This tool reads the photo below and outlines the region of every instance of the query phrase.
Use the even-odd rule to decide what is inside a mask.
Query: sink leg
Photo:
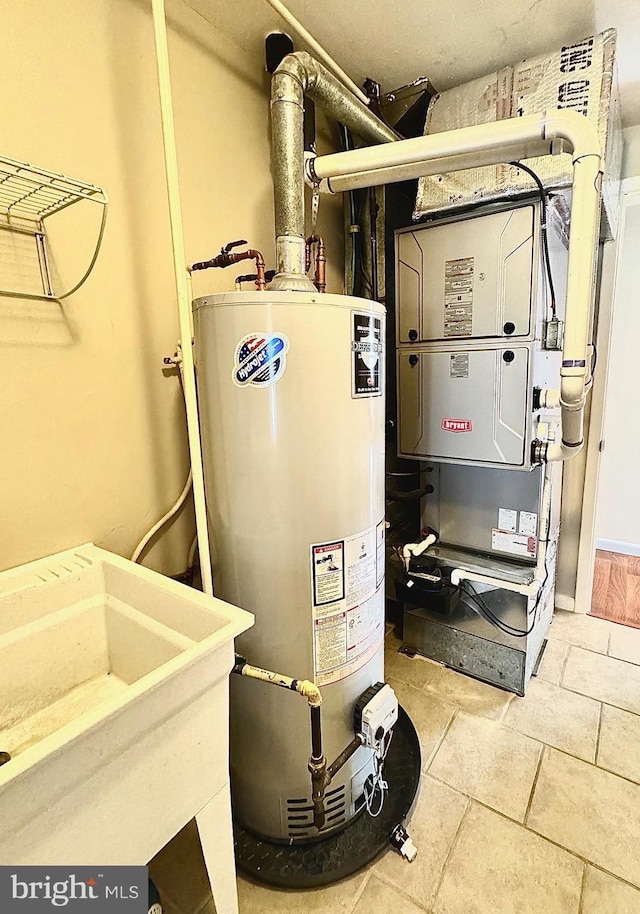
[[[227,783],[203,808],[196,816],[199,835],[217,914],[238,914],[238,907],[230,795],[229,785]]]

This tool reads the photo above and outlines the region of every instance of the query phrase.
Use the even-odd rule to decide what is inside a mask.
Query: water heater
[[[255,613],[256,623],[236,644],[252,664],[315,680],[323,695],[323,724],[326,756],[334,759],[353,738],[353,705],[366,689],[383,679],[384,600],[384,307],[368,300],[320,293],[268,292],[207,295],[194,301],[197,380],[214,577],[215,595]],[[231,766],[235,816],[247,830],[273,840],[308,841],[318,835],[312,824],[309,772],[309,721],[307,704],[289,691],[261,687],[236,675],[231,682]],[[326,824],[322,836],[338,831],[356,815],[363,802],[363,785],[373,766],[371,750],[361,747],[335,777],[325,797]]]

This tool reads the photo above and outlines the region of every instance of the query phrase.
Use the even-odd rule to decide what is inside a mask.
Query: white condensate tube
[[[403,548],[403,558],[406,570],[408,571],[410,566],[410,560],[412,556],[416,557],[427,551],[429,547],[437,541],[437,537],[433,534],[429,534],[426,538],[419,543],[412,543],[406,544]]]
[[[561,416],[559,440],[546,444],[542,459],[548,462],[567,459],[580,451],[584,444],[583,431],[584,406],[590,385],[590,370],[588,366],[589,335],[594,289],[594,271],[600,212],[601,149],[596,129],[584,116],[572,111],[551,109],[539,115],[531,115],[390,143],[306,159],[306,173],[309,184],[328,192],[344,191],[359,187],[390,183],[419,176],[571,150],[573,165],[572,228],[570,238],[565,328],[559,401]]]
[[[196,522],[203,591],[212,596],[213,588],[205,500],[203,466],[198,414],[192,340],[191,294],[185,255],[179,187],[176,143],[172,104],[164,0],[152,0],[153,15],[164,148],[165,164],[178,309],[182,347],[183,381]]]
[[[314,53],[345,86],[365,104],[369,105],[369,98],[340,67],[336,62],[282,3],[278,0],[266,0],[269,4],[287,23],[296,34],[311,48]]]

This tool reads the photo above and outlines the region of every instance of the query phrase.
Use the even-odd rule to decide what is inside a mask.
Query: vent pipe
[[[285,56],[272,77],[271,96],[272,142],[272,169],[274,185],[276,239],[276,262],[277,274],[270,286],[270,290],[315,291],[314,285],[306,276],[305,268],[304,167],[304,99],[306,95],[362,139],[374,143],[388,143],[398,140],[397,134],[387,126],[347,89],[321,64],[304,51]]]

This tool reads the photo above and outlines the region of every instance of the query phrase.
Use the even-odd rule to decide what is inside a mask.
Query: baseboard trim
[[[555,608],[557,609],[575,612],[575,598],[569,596],[565,594],[557,593],[555,595]]]
[[[603,551],[612,552],[634,556],[640,556],[640,544],[636,544],[620,541],[598,538],[596,541],[596,548]]]

